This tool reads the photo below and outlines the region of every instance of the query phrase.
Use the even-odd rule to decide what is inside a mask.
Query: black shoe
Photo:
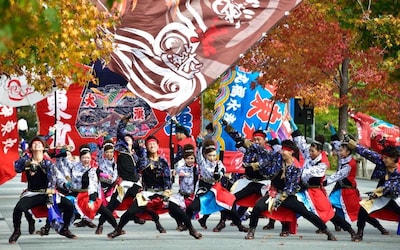
[[[70,239],[74,239],[78,237],[77,236],[71,233],[71,232],[68,228],[64,227],[60,229],[59,234],[66,237]]]
[[[157,221],[155,222],[156,226],[156,229],[161,233],[166,233],[166,232],[165,228],[161,225],[159,221]]]
[[[41,228],[39,231],[36,231],[36,234],[41,235],[39,236],[49,235],[50,227],[49,225],[46,225],[42,227]]]
[[[139,218],[135,216],[133,220],[134,220],[134,223],[142,225],[145,224],[146,221],[143,219]]]
[[[245,239],[250,240],[254,239],[255,229],[256,228],[250,228],[248,231],[248,233],[246,237],[245,235]]]
[[[35,220],[33,219],[29,220],[28,219],[28,224],[29,224],[28,228],[29,234],[34,234],[35,232]]]
[[[80,219],[82,220],[76,223],[74,223],[74,226],[79,227],[86,227],[87,225],[85,220],[84,219]]]
[[[290,232],[288,231],[282,231],[279,235],[282,237],[288,237],[290,234]]]
[[[213,227],[213,232],[218,232],[222,231],[222,229],[226,227],[225,222],[226,221],[220,221],[214,229]]]
[[[16,228],[11,236],[10,235],[9,242],[11,244],[15,244],[20,236],[21,236],[21,233],[20,228]]]
[[[192,228],[189,229],[189,234],[195,238],[196,239],[200,239],[202,238],[202,234],[200,233],[192,227]]]
[[[96,225],[90,221],[86,220],[84,220],[84,221],[87,227],[88,226],[90,228],[95,228],[98,226]]]
[[[263,227],[263,230],[270,230],[274,229],[274,223],[269,222],[268,224]]]
[[[177,226],[176,230],[179,231],[184,231],[188,230],[186,226],[184,225],[181,225]]]
[[[246,234],[249,230],[250,229],[242,225],[239,225],[238,228],[239,231],[242,232],[246,232]]]
[[[114,231],[108,234],[107,235],[108,238],[112,239],[119,236],[123,234],[122,231],[123,230],[117,227]]]
[[[207,230],[206,221],[204,218],[204,217],[201,218],[197,221],[199,222],[201,227],[206,230]]]
[[[380,231],[382,235],[390,235],[390,233],[381,225],[379,226],[378,227],[379,232]]]
[[[103,225],[100,224],[99,223],[95,232],[95,234],[99,234],[98,235],[102,234],[103,230]]]
[[[323,233],[327,235],[327,237],[328,235],[327,240],[332,241],[337,241],[337,239],[330,231],[326,229],[327,230],[323,230]]]

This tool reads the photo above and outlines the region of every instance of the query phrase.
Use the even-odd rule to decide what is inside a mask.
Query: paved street
[[[382,236],[378,230],[367,224],[363,242],[355,243],[350,241],[350,236],[344,232],[335,232],[338,242],[328,242],[325,235],[314,234],[316,228],[303,218],[298,220],[299,227],[298,234],[283,238],[279,236],[280,226],[277,222],[275,230],[266,231],[261,228],[267,223],[268,219],[261,219],[254,240],[244,240],[245,233],[238,232],[236,227],[227,226],[222,232],[216,233],[212,232],[212,228],[218,223],[219,215],[212,215],[208,221],[208,230],[202,230],[195,220],[194,225],[203,235],[203,239],[197,241],[186,232],[179,232],[175,231],[176,223],[167,215],[161,215],[161,223],[167,230],[166,234],[159,234],[153,222],[149,221],[142,225],[138,225],[131,222],[125,228],[126,234],[111,240],[106,237],[107,233],[112,231],[110,224],[105,224],[103,235],[94,235],[95,229],[87,228],[77,228],[71,225],[71,231],[79,237],[74,240],[67,239],[52,231],[49,236],[28,235],[28,225],[24,217],[21,226],[22,234],[16,245],[9,245],[8,239],[12,232],[12,211],[18,199],[19,194],[26,184],[19,182],[21,176],[17,175],[14,179],[0,186],[0,249],[22,249],[31,250],[38,249],[42,250],[51,249],[101,249],[105,247],[111,249],[204,249],[259,249],[263,248],[278,249],[346,249],[386,249],[399,249],[400,243],[400,236],[396,235],[397,223],[385,221],[381,223],[391,232],[390,236]],[[376,182],[365,180],[359,180],[360,191],[363,193],[374,189]],[[44,225],[44,220],[37,220],[36,225],[37,230]],[[328,222],[328,227],[333,230],[333,225]],[[248,220],[243,224],[248,226]],[[353,224],[355,230],[357,225]]]

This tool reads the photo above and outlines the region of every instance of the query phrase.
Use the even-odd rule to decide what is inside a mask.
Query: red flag
[[[229,1],[220,1],[186,0],[176,1],[122,0],[116,8],[121,11],[121,24],[116,28],[115,41],[115,48],[109,68],[127,79],[129,83],[128,88],[135,94],[141,97],[153,108],[166,111],[173,116],[177,113],[210,85],[252,45],[254,44],[302,0],[281,0],[247,1],[243,0]]]
[[[16,174],[14,167],[14,161],[19,158],[18,150],[19,146],[18,138],[17,121],[16,109],[11,107],[0,105],[0,125],[1,123],[0,131],[1,135],[0,154],[0,159],[2,159],[0,170],[0,185],[13,178]]]
[[[243,161],[244,154],[242,152],[238,151],[226,151],[225,150],[224,155],[223,163],[226,169],[227,173],[243,173],[246,171],[245,170],[242,165]]]
[[[360,112],[349,112],[351,118],[353,118],[357,126],[359,143],[364,146],[372,148],[375,151],[379,152],[383,147],[387,145],[400,146],[400,129],[398,126],[394,125]]]

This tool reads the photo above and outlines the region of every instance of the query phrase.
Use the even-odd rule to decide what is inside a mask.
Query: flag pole
[[[169,139],[170,157],[170,167],[172,171],[170,172],[172,173],[171,180],[173,184],[175,181],[174,159],[174,144],[172,139],[173,127],[174,123],[172,117],[170,120],[170,134]]]
[[[274,99],[272,106],[271,111],[269,115],[269,116],[265,129],[265,131],[267,131],[269,127],[271,116],[272,118],[273,110],[275,105],[275,101]]]

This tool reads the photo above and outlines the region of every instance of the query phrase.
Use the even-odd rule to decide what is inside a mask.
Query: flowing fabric
[[[200,213],[203,214],[210,214],[226,209],[230,210],[232,207],[235,201],[235,196],[222,186],[222,184],[218,182],[218,183],[214,184],[212,188],[207,192],[203,195],[200,196]]]
[[[77,204],[79,208],[82,212],[85,215],[89,218],[93,220],[96,215],[98,210],[102,204],[102,200],[98,198],[94,201],[93,201],[92,205],[89,205],[90,200],[87,192],[81,192],[83,193],[79,193],[77,197]]]
[[[64,224],[64,220],[63,222],[62,216],[57,204],[57,198],[55,193],[52,198],[53,199],[53,203],[52,205],[48,207],[48,216],[47,218],[49,222],[51,227],[57,230],[61,228]]]

